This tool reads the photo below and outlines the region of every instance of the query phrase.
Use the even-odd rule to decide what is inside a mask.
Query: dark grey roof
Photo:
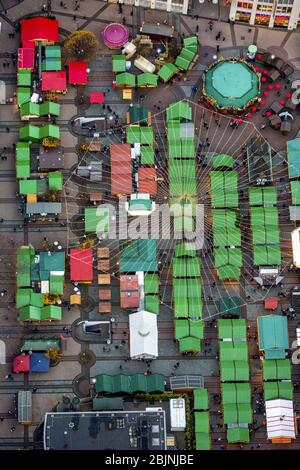
[[[165,411],[150,410],[151,411],[112,411],[102,412],[98,411],[88,412],[64,412],[66,413],[54,412],[46,413],[44,424],[44,450],[51,450],[143,450],[155,450],[157,451],[166,449],[166,434]]]
[[[51,214],[57,214],[61,213],[62,208],[61,207],[61,203],[43,202],[38,202],[36,203],[27,203],[26,206],[26,214],[44,214],[42,213]]]
[[[46,150],[45,148],[41,146],[39,150],[39,167],[42,169],[59,169],[64,168],[64,148],[60,147],[53,149]]]
[[[174,28],[170,26],[162,24],[159,24],[143,23],[140,29],[140,32],[144,34],[154,35],[168,37],[172,37],[174,33]]]

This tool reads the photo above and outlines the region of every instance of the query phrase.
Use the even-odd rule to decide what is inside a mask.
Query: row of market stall
[[[155,207],[155,204],[151,197],[157,195],[157,184],[158,178],[155,164],[154,135],[153,128],[151,125],[151,114],[144,107],[132,106],[127,114],[129,124],[126,129],[126,143],[110,145],[111,173],[111,193],[115,196],[131,196],[124,207],[130,216],[146,216],[152,213]]]
[[[55,120],[60,114],[60,106],[54,95],[46,95],[50,91],[61,91],[56,89],[56,82],[62,78],[57,75],[66,73],[61,71],[61,51],[58,42],[58,21],[54,19],[39,17],[21,20],[21,46],[18,50],[17,93],[17,102],[22,121],[41,120],[38,126],[30,122],[19,129],[19,140],[16,144],[16,175],[19,182],[19,194],[23,197],[25,217],[52,215],[56,216],[61,212],[60,193],[63,186],[63,176],[61,170],[63,166],[63,149],[59,146],[60,130],[57,125],[43,122],[45,118]]]
[[[265,187],[249,187],[249,197],[250,213],[252,237],[253,253],[253,262],[255,266],[263,266],[267,267],[278,266],[281,264],[280,234],[279,227],[279,219],[278,210],[276,206],[277,202],[277,189],[273,186],[269,186]]]
[[[197,36],[191,36],[183,39],[183,43],[179,54],[174,61],[176,62],[160,63],[161,66],[156,74],[157,66],[151,61],[141,55],[137,55],[137,47],[133,42],[125,44],[121,54],[112,55],[112,71],[116,73],[115,86],[118,88],[126,88],[130,89],[144,87],[149,88],[157,87],[159,77],[165,84],[175,75],[183,71],[189,70],[193,65],[197,57],[199,44]],[[142,72],[137,75],[128,71],[132,68],[130,59],[136,54],[133,64],[135,68]],[[147,44],[152,45],[150,37]],[[128,98],[125,93],[122,98]],[[143,44],[147,41],[144,37]],[[120,27],[123,25],[115,25]]]
[[[274,315],[260,316],[257,321],[258,337],[258,346],[262,355],[263,381],[267,437],[273,444],[290,443],[295,437],[295,414],[293,408],[293,387],[291,377],[291,365],[286,353],[289,346],[287,318],[282,316]],[[227,428],[227,443],[250,443],[249,427],[253,420],[251,387],[249,381],[249,368],[246,320],[242,319],[219,319],[218,326],[220,369],[222,399],[223,421]]]
[[[263,354],[262,359],[264,398],[266,411],[266,418],[267,436],[273,444],[289,443],[296,437],[295,432],[295,416],[293,406],[293,387],[290,360],[285,356],[289,345],[287,317],[277,315],[261,316],[257,320],[259,348]]]
[[[44,321],[61,320],[62,316],[62,298],[64,291],[65,261],[65,253],[61,251],[52,252],[50,251],[42,251],[37,253],[32,246],[23,246],[18,248],[16,270],[17,273],[16,306],[19,310],[19,321]]]
[[[197,199],[196,169],[195,130],[192,118],[192,107],[184,101],[171,104],[166,110],[167,130],[167,151],[169,175],[169,198],[170,210],[173,220],[174,238],[177,232],[183,235],[184,240],[189,232],[194,231]],[[184,241],[176,245],[172,260],[174,321],[175,337],[178,341],[180,353],[200,352],[204,331],[204,325],[202,319],[202,295],[200,258],[197,256],[195,243]]]
[[[227,430],[227,440],[229,444],[239,442],[243,442],[248,443],[250,439],[249,432],[249,427],[252,423],[251,389],[249,381],[249,372],[248,349],[246,320],[242,319],[219,319],[218,324],[219,354],[222,398],[223,420]]]
[[[291,205],[289,206],[290,220],[298,225],[300,218],[300,164],[299,160],[300,148],[300,138],[296,138],[287,142],[287,150],[288,172],[290,181],[291,195]],[[292,232],[291,237],[292,241],[293,259],[293,263],[298,269],[300,266],[300,227],[296,227]]]
[[[198,389],[194,389],[193,392],[194,409],[195,443],[195,450],[210,450],[211,446],[210,429],[209,397],[208,394],[207,389],[203,388]]]
[[[204,324],[202,320],[202,294],[200,264],[200,258],[197,256],[194,244],[184,242],[175,246],[175,252],[172,261],[173,285],[173,303],[174,319],[175,337],[179,344],[179,349],[181,353],[192,352],[200,352],[201,348],[201,341],[204,336]]]
[[[217,270],[217,273],[220,280],[238,280],[240,276],[240,272],[242,265],[241,232],[238,223],[238,214],[237,210],[239,205],[238,192],[238,179],[237,172],[233,169],[233,158],[228,155],[216,155],[213,159],[213,169],[210,173],[211,205],[212,209],[213,244],[214,248],[214,264]]]

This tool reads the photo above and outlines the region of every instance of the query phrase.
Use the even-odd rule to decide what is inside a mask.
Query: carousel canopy
[[[204,74],[204,87],[203,92],[205,97],[214,105],[220,109],[230,109],[241,110],[248,106],[251,102],[257,98],[260,90],[260,84],[259,77],[255,71],[249,66],[245,62],[232,60],[224,60],[216,63],[206,70]]]
[[[107,47],[112,48],[119,48],[123,46],[128,40],[129,35],[128,30],[124,25],[116,23],[112,23],[107,26],[106,27],[102,33],[102,37],[104,42]]]

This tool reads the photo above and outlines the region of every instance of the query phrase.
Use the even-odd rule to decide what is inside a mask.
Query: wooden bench
[[[109,248],[105,247],[100,247],[102,248],[97,248],[97,255],[98,259],[109,258],[110,252]]]
[[[107,289],[99,289],[99,300],[104,301],[111,300],[111,290]]]
[[[97,265],[98,271],[107,272],[108,272],[110,268],[110,264],[109,259],[98,259],[98,263]]]
[[[110,274],[98,274],[98,285],[110,285],[111,281]]]
[[[99,313],[111,313],[111,303],[109,302],[99,302]]]

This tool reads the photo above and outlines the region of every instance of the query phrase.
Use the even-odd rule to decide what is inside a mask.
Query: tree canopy
[[[72,33],[68,36],[64,43],[63,48],[63,59],[65,63],[67,63],[72,60],[86,60],[94,56],[98,47],[99,47],[99,42],[96,37],[95,34],[89,31],[81,30]]]

